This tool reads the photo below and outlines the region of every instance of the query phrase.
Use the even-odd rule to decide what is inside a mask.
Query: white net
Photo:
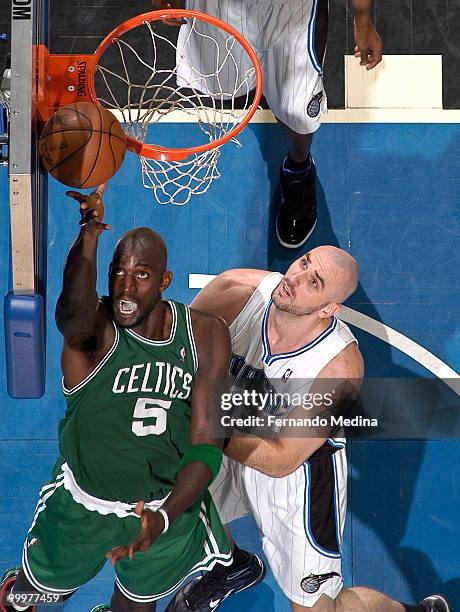
[[[188,18],[177,39],[177,29],[155,21],[146,21],[115,39],[98,60],[95,78],[96,94],[99,102],[110,109],[115,109],[129,136],[141,142],[170,150],[197,147],[217,141],[239,126],[247,117],[253,103],[256,72],[254,64],[241,43],[219,27],[197,18]],[[172,160],[169,153],[163,154],[159,151],[154,157],[140,157],[144,187],[152,190],[158,203],[182,205],[187,203],[193,195],[204,193],[220,175],[217,165],[221,143],[211,149],[193,153],[180,160]],[[233,136],[230,140],[238,145],[238,141]]]

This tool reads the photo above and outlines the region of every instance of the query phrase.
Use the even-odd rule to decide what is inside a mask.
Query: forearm
[[[357,17],[364,16],[369,18],[372,5],[372,0],[352,0],[352,3],[356,18]]]
[[[72,327],[71,334],[90,332],[93,328],[98,304],[98,297],[96,289],[97,271],[97,251],[98,237],[82,229],[72,246],[68,254],[64,270],[63,288],[57,304],[56,313],[56,322],[61,332],[65,335],[70,335],[69,325]]]
[[[230,441],[225,451],[226,455],[235,460],[274,478],[280,478],[290,473],[296,466],[292,467],[292,462],[287,460],[283,453],[279,443],[275,440],[241,436],[235,436]]]
[[[231,458],[273,478],[282,478],[292,473],[304,462],[324,443],[325,439],[321,437],[301,438],[265,439],[256,437],[234,436],[230,441],[225,450],[225,454]]]
[[[203,463],[196,461],[185,466],[178,474],[175,485],[162,508],[167,513],[170,523],[172,523],[191,506],[209,485],[211,478],[211,470]]]

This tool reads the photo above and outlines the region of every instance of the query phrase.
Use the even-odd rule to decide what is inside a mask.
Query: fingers
[[[129,555],[129,551],[128,547],[120,546],[121,547],[116,547],[112,549],[109,553],[106,554],[106,558],[109,559],[113,566],[118,561],[124,557]]]
[[[184,3],[173,2],[169,2],[166,0],[152,0],[153,8],[156,9],[165,9],[184,8]],[[186,19],[165,18],[160,21],[166,25],[176,27],[180,27],[181,25],[186,23]]]
[[[359,46],[355,46],[355,52],[354,54],[357,59],[360,59],[360,65],[366,67],[366,70],[370,70],[377,66],[382,60],[382,47],[377,45],[375,48],[370,48],[366,50],[360,50]]]
[[[87,201],[88,196],[75,191],[67,191],[66,194],[67,196],[77,200],[80,204]]]
[[[370,56],[370,60],[367,65],[366,69],[369,70],[373,69],[376,66],[382,61],[382,50],[381,48],[379,49],[372,49],[371,52]]]
[[[141,500],[137,502],[134,512],[138,515],[141,516],[144,509],[145,502],[142,500]]]
[[[108,184],[109,183],[105,182],[97,186],[96,189],[89,195],[97,195],[102,196],[102,195],[106,189]]]
[[[91,209],[86,212],[86,208],[84,208],[84,205],[81,205],[80,210],[82,217],[79,222],[79,226],[85,226],[91,222],[93,227],[97,231],[106,231],[110,229],[110,225],[99,221],[99,214],[97,210]]]
[[[166,18],[161,20],[165,25],[176,27],[180,27],[182,25],[186,23],[186,21],[184,18],[180,19],[173,19]]]

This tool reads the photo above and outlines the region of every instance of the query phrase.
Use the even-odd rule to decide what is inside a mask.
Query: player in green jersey
[[[117,243],[109,269],[109,296],[99,300],[96,290],[96,259],[99,236],[110,227],[102,222],[102,186],[89,196],[67,192],[80,203],[81,229],[67,256],[62,290],[56,309],[56,323],[64,338],[61,362],[67,411],[59,426],[60,455],[53,470],[53,479],[43,487],[23,551],[22,568],[11,591],[8,610],[27,610],[23,601],[14,601],[14,592],[46,592],[66,597],[97,574],[109,557],[115,565],[116,581],[110,611],[154,611],[156,600],[171,593],[190,573],[211,570],[216,564],[231,565],[232,553],[207,488],[219,469],[222,456],[220,442],[210,436],[208,425],[211,402],[211,385],[226,376],[230,354],[229,332],[223,321],[162,297],[171,282],[165,244],[160,236],[146,227],[128,231]]]

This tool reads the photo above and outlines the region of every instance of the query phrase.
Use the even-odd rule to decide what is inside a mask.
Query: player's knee
[[[322,595],[318,601],[312,606],[306,607],[291,601],[291,612],[338,612],[339,608],[336,607],[336,602],[326,595]]]

